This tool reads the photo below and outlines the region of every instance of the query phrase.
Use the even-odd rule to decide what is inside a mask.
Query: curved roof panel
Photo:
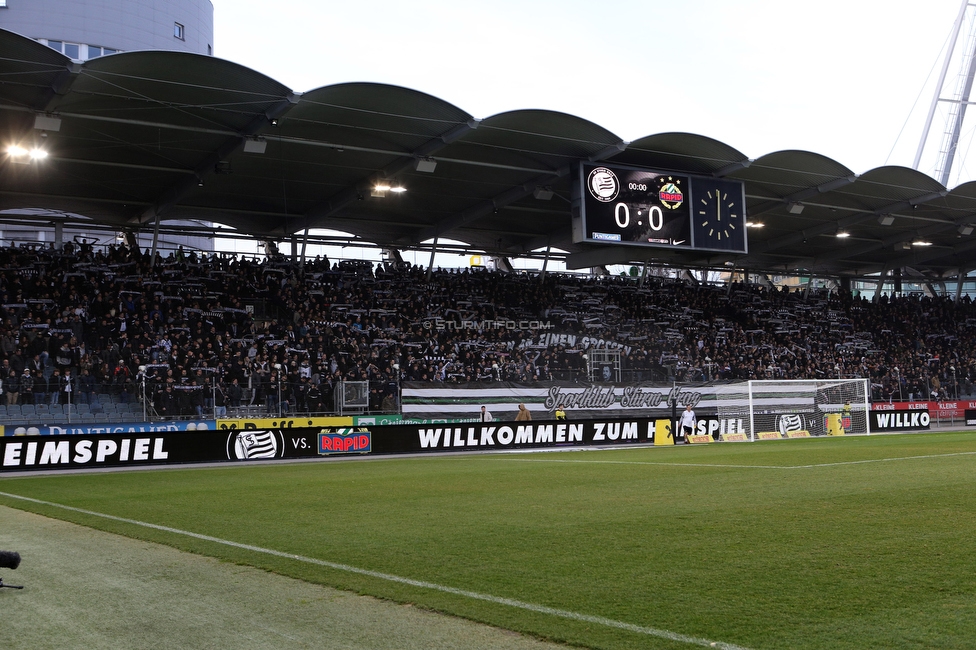
[[[703,135],[675,132],[647,136],[629,143],[625,150],[613,157],[612,161],[616,163],[701,175],[710,175],[732,166],[748,163],[748,157],[722,142]]]

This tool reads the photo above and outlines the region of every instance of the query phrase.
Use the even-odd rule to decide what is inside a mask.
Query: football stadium
[[[942,178],[894,164],[856,173],[821,153],[787,149],[752,158],[708,136],[667,131],[628,142],[590,120],[549,109],[514,110],[482,118],[422,91],[380,83],[340,83],[300,92],[245,66],[212,56],[213,9],[208,0],[178,0],[166,12],[143,0],[123,12],[83,2],[87,23],[53,0],[27,4],[0,1],[0,542],[0,598],[5,644],[16,648],[685,648],[764,649],[971,648],[976,637],[976,489],[976,234],[976,183],[947,184],[974,72],[969,74]],[[466,260],[462,266],[438,265],[445,254]],[[954,33],[971,19],[964,1]]]

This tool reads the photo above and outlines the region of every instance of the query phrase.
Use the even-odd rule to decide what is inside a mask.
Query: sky
[[[253,68],[300,92],[342,82],[363,81],[399,85],[436,96],[479,118],[517,109],[547,109],[569,113],[593,121],[629,142],[654,133],[692,132],[720,140],[752,159],[780,150],[807,150],[831,157],[858,174],[886,164],[912,166],[960,0],[800,0],[624,0],[594,3],[574,0],[462,0],[339,2],[316,0],[214,0],[215,55]],[[944,103],[937,113],[920,170],[932,176],[948,111]],[[949,188],[976,177],[975,155],[948,180]],[[973,130],[967,123],[959,149],[964,157],[972,141]],[[966,43],[967,23],[960,38],[960,47]],[[954,87],[957,70],[949,70]]]

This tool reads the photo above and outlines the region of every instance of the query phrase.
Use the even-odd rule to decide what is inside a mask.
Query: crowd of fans
[[[873,400],[948,398],[971,393],[976,374],[976,310],[967,296],[957,303],[948,298],[912,296],[867,301],[845,293],[765,288],[743,283],[715,286],[671,279],[507,273],[478,270],[428,270],[414,266],[314,259],[301,264],[280,255],[260,260],[177,251],[157,258],[120,246],[97,250],[89,245],[64,244],[64,248],[0,247],[0,380],[0,404],[92,403],[108,392],[125,401],[144,400],[158,417],[224,415],[230,409],[250,408],[270,414],[336,412],[335,389],[341,381],[368,382],[370,411],[396,412],[399,389],[404,382],[523,382],[589,379],[587,355],[598,349],[620,350],[623,383],[848,377],[870,377]]]

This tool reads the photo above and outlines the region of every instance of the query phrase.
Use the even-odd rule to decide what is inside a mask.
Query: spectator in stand
[[[227,401],[225,391],[223,386],[221,383],[217,383],[214,389],[214,418],[222,418],[227,416]]]
[[[29,369],[25,366],[20,377],[20,400],[22,404],[35,404],[33,390],[34,380]]]
[[[60,383],[60,389],[63,394],[62,399],[62,403],[66,405],[74,405],[77,401],[77,387],[75,383],[75,379],[73,375],[70,367],[65,369],[65,370]]]
[[[48,381],[45,377],[42,370],[39,369],[34,372],[33,384],[34,404],[47,404],[49,397]]]
[[[6,379],[3,384],[6,396],[6,405],[16,405],[18,402],[20,391],[20,380],[15,370],[11,368],[7,374]]]
[[[882,296],[872,303],[847,293],[823,290],[781,291],[740,283],[718,287],[660,278],[589,278],[551,273],[529,282],[519,274],[479,271],[428,271],[408,265],[310,260],[303,265],[276,254],[259,261],[190,255],[157,257],[116,245],[97,250],[89,246],[73,252],[0,247],[0,378],[29,367],[34,379],[35,401],[62,392],[39,385],[37,372],[47,376],[90,373],[100,392],[134,393],[130,382],[140,364],[156,366],[150,372],[157,385],[166,377],[202,384],[208,376],[228,381],[228,401],[233,380],[255,389],[245,396],[274,414],[284,401],[312,410],[329,410],[337,381],[368,380],[372,407],[386,410],[401,381],[458,385],[471,382],[575,380],[587,377],[586,345],[620,349],[625,382],[864,377],[870,379],[873,399],[956,398],[972,392],[976,373],[976,308],[968,297]],[[467,324],[488,322],[543,323],[545,328],[470,328]],[[253,299],[281,317],[258,320],[244,306]],[[281,365],[282,401],[268,379],[275,364]],[[21,274],[20,269],[44,267],[44,276]],[[318,386],[322,402],[312,396],[312,386]]]
[[[231,384],[227,388],[227,393],[226,393],[229,404],[232,408],[240,408],[243,395],[243,391],[236,376],[231,380]]]
[[[94,400],[95,382],[89,370],[86,368],[81,370],[78,380],[78,402],[84,404],[92,404]]]
[[[48,393],[51,405],[57,405],[61,403],[62,395],[61,395],[64,387],[63,380],[59,370],[55,369],[50,377],[48,381]]]
[[[173,391],[173,383],[166,383],[161,390],[156,396],[154,402],[155,409],[160,416],[165,417],[177,417],[180,415],[177,398]]]

